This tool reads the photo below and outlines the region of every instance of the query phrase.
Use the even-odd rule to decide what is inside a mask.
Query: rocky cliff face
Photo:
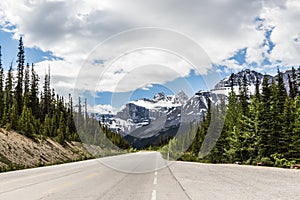
[[[243,80],[244,75],[246,75],[247,83],[250,85],[255,85],[256,83],[257,78],[260,84],[262,84],[263,77],[264,75],[258,72],[252,70],[246,69],[234,74],[233,75],[233,80],[234,86],[238,86],[238,82]],[[230,81],[229,77],[226,77],[226,78],[222,80],[217,84],[215,85],[215,89],[226,87],[230,87]],[[267,75],[269,79],[272,79],[272,76],[268,75]]]
[[[154,99],[142,99],[130,102],[119,112],[114,116],[110,118],[107,123],[110,128],[118,132],[125,137],[125,139],[131,143],[134,147],[141,148],[146,146],[158,144],[176,135],[179,127],[183,125],[186,126],[193,122],[200,122],[207,111],[208,103],[211,102],[215,104],[219,104],[219,99],[225,95],[220,95],[209,92],[200,91],[191,98],[189,100],[187,96],[183,91],[175,95],[166,95],[163,93],[159,93],[152,98]]]
[[[148,99],[144,98],[137,101],[133,101],[126,104],[124,108],[115,115],[114,119],[117,123],[118,120],[126,121],[128,126],[134,126],[129,131],[123,128],[123,133],[128,134],[136,128],[150,124],[153,121],[159,118],[166,116],[171,112],[178,109],[187,102],[188,96],[182,91],[175,95],[166,95],[162,92],[155,95],[152,99]]]
[[[140,123],[142,122],[150,119],[149,111],[150,110],[146,108],[141,106],[136,105],[133,103],[127,103],[124,109],[117,113],[116,118],[119,118],[125,120],[130,119],[135,123]]]
[[[239,81],[241,82],[245,74],[246,78],[248,87],[249,95],[251,95],[255,93],[255,87],[256,81],[258,78],[258,81],[261,87],[263,81],[263,77],[265,76],[269,79],[269,83],[273,82],[272,81],[277,79],[277,74],[276,76],[272,76],[267,74],[262,74],[252,70],[246,69],[234,74],[233,75],[233,80],[234,90],[238,95],[238,85]],[[212,91],[210,92],[228,95],[230,91],[230,81],[229,77],[226,77],[217,84],[215,85],[214,89],[210,90]],[[286,70],[288,71],[282,72],[282,76],[286,87],[286,90],[289,91],[288,76],[289,74],[291,77],[292,71],[290,70]],[[296,74],[298,74],[300,70],[296,70]]]
[[[187,95],[182,91],[175,95],[166,95],[162,92],[157,94],[151,99],[144,98],[137,101],[130,102],[119,112],[114,116],[109,118],[107,123],[111,129],[118,132],[122,135],[135,147],[142,148],[142,147],[156,144],[175,136],[179,126],[187,126],[193,122],[200,122],[207,111],[208,105],[210,103],[216,106],[220,104],[222,98],[226,101],[228,95],[230,91],[230,83],[229,76],[219,82],[212,91],[199,91],[194,96],[189,99]],[[233,83],[235,92],[238,94],[238,83],[242,81],[243,77],[246,76],[249,94],[250,95],[254,94],[256,81],[258,81],[261,86],[264,75],[253,70],[245,69],[233,75]],[[287,76],[292,73],[288,71],[283,73],[284,80],[287,84]],[[271,83],[276,77],[266,75]]]

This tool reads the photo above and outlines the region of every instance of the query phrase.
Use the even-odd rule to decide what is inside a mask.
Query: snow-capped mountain
[[[243,82],[242,81],[245,75],[246,77],[248,87],[249,95],[253,95],[255,92],[255,86],[257,79],[261,87],[262,84],[264,75],[260,73],[249,69],[246,69],[234,74],[233,75],[233,82],[234,90],[238,95],[239,91],[239,82]],[[215,88],[211,90],[211,92],[219,94],[223,94],[227,96],[228,96],[229,93],[231,88],[230,87],[230,77],[227,77],[225,78],[215,85]],[[269,75],[267,75],[271,83],[273,77]]]
[[[174,108],[180,107],[188,100],[188,96],[181,90],[178,94],[174,95],[167,95],[162,92],[157,94],[151,99],[144,98],[136,101],[132,101],[126,104],[124,108],[120,111],[113,117],[110,117],[109,120],[106,120],[110,128],[118,132],[122,135],[126,135],[138,128],[148,125],[153,121],[161,117],[166,116],[170,111],[176,109]]]
[[[264,75],[265,77],[266,75],[269,80],[269,84],[270,83],[277,78],[277,75],[273,76],[266,74],[265,75],[250,69],[246,69],[234,74],[233,75],[233,80],[234,90],[238,95],[239,91],[239,88],[238,83],[242,81],[245,74],[246,78],[248,87],[249,95],[251,95],[255,94],[255,87],[257,78],[260,85],[260,90],[263,80]],[[227,97],[229,93],[231,88],[230,87],[230,77],[225,78],[215,85],[214,89],[210,91],[217,94],[225,94]],[[288,71],[282,72],[282,75],[287,91],[289,91],[288,76],[289,74],[291,77],[292,71],[290,70],[286,70]],[[298,74],[300,70],[296,70],[296,74]]]
[[[166,108],[170,108],[178,106],[180,106],[186,102],[189,99],[187,95],[182,91],[175,95],[166,95],[162,92],[159,93],[154,96],[153,99],[148,99],[144,98],[139,100],[130,102],[131,103],[137,106],[143,107],[150,110],[161,110]]]
[[[145,98],[130,102],[125,105],[122,110],[115,115],[105,115],[105,122],[108,127],[122,135],[133,147],[140,148],[151,145],[160,144],[175,136],[178,132],[179,128],[184,131],[184,127],[189,128],[190,123],[195,122],[200,122],[207,111],[208,104],[215,105],[219,105],[222,98],[226,100],[230,90],[230,79],[227,77],[216,84],[215,88],[209,91],[199,91],[194,96],[189,99],[187,95],[182,91],[175,95],[167,95],[162,92],[157,94],[151,99]],[[239,89],[238,83],[246,76],[249,94],[250,95],[254,94],[255,90],[255,85],[258,79],[258,81],[261,86],[264,75],[252,70],[246,69],[233,75],[233,81],[234,89],[237,94]],[[283,74],[284,83],[288,83],[287,76],[292,72],[288,71]],[[268,75],[270,84],[275,77]]]
[[[213,93],[201,91],[197,92],[192,98],[188,99],[188,96],[182,91],[175,95],[166,95],[163,93],[156,94],[152,99],[143,98],[136,101],[132,101],[125,105],[125,107],[114,116],[110,116],[106,121],[107,126],[111,129],[118,132],[120,134],[135,147],[139,148],[141,147],[158,144],[169,139],[170,138],[175,136],[178,130],[179,126],[187,126],[192,122],[200,122],[207,110],[208,102],[218,103],[221,95],[218,95]]]
[[[244,75],[246,75],[246,78],[249,85],[255,85],[257,79],[258,79],[260,84],[261,84],[263,79],[264,75],[260,73],[249,69],[246,69],[234,74],[233,75],[233,84],[234,86],[238,86],[238,82],[243,80]],[[215,89],[220,88],[226,87],[230,87],[230,77],[226,77],[226,78],[222,80],[217,84],[215,85]],[[273,76],[267,75],[270,80],[272,77]]]
[[[286,87],[287,92],[289,92],[290,88],[289,90],[289,84],[288,77],[289,75],[291,79],[292,77],[292,70],[289,70],[285,71],[283,74],[282,72],[282,77],[285,85]],[[300,72],[299,68],[295,70],[296,75],[300,74]],[[277,74],[274,78],[273,76],[273,80],[275,78],[276,80],[277,76]],[[300,85],[299,88],[300,90]]]
[[[206,91],[198,91],[192,98],[188,100],[186,104],[183,105],[181,115],[182,113],[181,122],[182,123],[189,123],[193,121],[197,121],[198,122],[202,120],[203,115],[205,115],[208,107],[209,102],[213,105],[218,105],[222,102],[221,101],[222,98],[226,100],[226,96],[222,94],[217,94]]]

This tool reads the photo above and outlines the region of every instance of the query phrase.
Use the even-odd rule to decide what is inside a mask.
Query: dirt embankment
[[[93,157],[88,151],[87,151],[82,143],[76,142],[66,142],[63,146],[60,144],[49,138],[44,140],[38,140],[40,139],[33,140],[17,133],[13,131],[7,131],[3,129],[0,129],[0,171],[12,170],[17,169],[25,168],[55,164],[68,162],[80,160]]]

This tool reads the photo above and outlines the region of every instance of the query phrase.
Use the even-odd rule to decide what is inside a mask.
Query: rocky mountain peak
[[[157,102],[158,101],[165,100],[166,98],[166,96],[164,92],[160,92],[154,96],[153,99],[153,100]]]
[[[175,96],[175,98],[177,98],[179,102],[179,103],[183,104],[188,101],[189,98],[184,91],[183,92],[182,90],[178,92]]]
[[[246,76],[246,78],[249,86],[250,85],[255,85],[257,79],[258,79],[260,84],[262,83],[262,80],[264,75],[258,72],[249,69],[245,69],[237,73],[234,73],[233,76],[233,84],[234,86],[238,86],[238,82],[241,81],[242,81],[243,77]],[[228,77],[226,77],[217,84],[216,83],[215,89],[219,89],[225,87],[230,87],[230,78]],[[271,80],[272,76],[266,75],[269,76],[269,80],[270,78]]]

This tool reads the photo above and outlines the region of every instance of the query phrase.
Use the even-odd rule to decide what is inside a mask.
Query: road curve
[[[45,199],[58,200],[79,199],[130,200],[162,200],[217,199],[300,199],[300,171],[274,168],[231,165],[220,165],[180,162],[168,162],[162,159],[161,155],[156,152],[141,152],[137,153],[109,157],[79,162],[39,168],[4,173],[0,174],[0,200],[28,199],[32,200]]]

